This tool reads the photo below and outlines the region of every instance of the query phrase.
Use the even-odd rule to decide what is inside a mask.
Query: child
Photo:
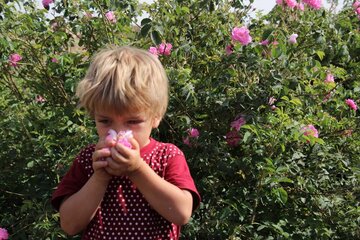
[[[131,47],[115,47],[99,52],[93,60],[84,79],[78,84],[77,93],[81,106],[85,108],[94,119],[99,139],[98,144],[85,147],[79,154],[53,194],[52,201],[53,206],[60,212],[60,220],[62,229],[71,236],[82,231],[82,239],[179,239],[180,227],[188,222],[193,210],[199,205],[200,197],[192,178],[183,153],[173,144],[159,142],[149,136],[153,128],[157,128],[166,110],[168,102],[168,81],[164,70],[159,60],[153,55],[144,50]],[[129,146],[125,146],[115,138],[108,136],[109,131],[115,133],[122,131],[131,131],[133,137],[128,138]]]

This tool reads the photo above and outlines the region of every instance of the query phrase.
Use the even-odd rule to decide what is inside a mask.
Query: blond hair
[[[118,113],[130,111],[144,111],[161,119],[166,111],[168,103],[168,80],[164,69],[157,57],[144,50],[129,46],[119,47],[111,46],[108,48],[104,49],[95,55],[91,63],[84,79],[80,81],[77,87],[76,94],[79,98],[80,106],[85,108],[92,116],[97,109],[113,110]]]

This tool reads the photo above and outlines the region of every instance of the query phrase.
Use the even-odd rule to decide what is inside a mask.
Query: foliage
[[[172,43],[171,56],[159,56],[167,71],[171,85],[169,110],[158,131],[153,133],[157,139],[178,144],[184,151],[203,200],[199,209],[194,213],[192,221],[183,228],[182,237],[188,239],[360,239],[359,172],[360,159],[359,112],[349,109],[344,100],[353,98],[359,106],[360,44],[359,21],[350,4],[335,15],[324,9],[316,10],[308,8],[303,11],[278,5],[267,15],[250,18],[251,6],[241,1],[159,0],[151,4],[139,3],[133,0],[121,1],[84,1],[57,1],[47,10],[31,1],[9,1],[0,4],[0,72],[1,140],[0,165],[2,172],[0,179],[0,226],[8,229],[11,239],[67,239],[59,227],[58,215],[49,204],[51,193],[79,150],[86,144],[96,141],[92,120],[77,108],[74,92],[77,83],[83,76],[92,54],[107,44],[132,45],[146,49],[164,42]],[[253,42],[245,46],[231,40],[231,29],[247,25]],[[182,142],[192,126],[200,131],[200,136],[192,139],[188,146]],[[306,136],[301,128],[311,124],[319,131],[319,137]],[[235,132],[240,141],[236,146],[228,145],[226,136],[229,131]],[[229,125],[241,116],[247,123],[235,130]],[[9,56],[16,53],[22,57],[15,67],[9,64]],[[106,11],[114,11],[117,20],[114,24],[105,18]],[[292,33],[298,34],[297,43],[289,44],[288,39]],[[336,78],[334,83],[323,82],[329,72]],[[148,13],[147,17],[138,22],[141,11]],[[227,55],[224,48],[229,45],[233,53]],[[267,39],[270,44],[262,45],[258,43]]]

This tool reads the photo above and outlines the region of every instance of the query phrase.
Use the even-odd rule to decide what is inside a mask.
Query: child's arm
[[[138,169],[129,174],[129,178],[137,187],[144,196],[151,206],[161,215],[166,219],[171,222],[177,225],[182,225],[186,224],[189,220],[191,216],[193,207],[193,201],[191,193],[187,190],[183,190],[172,184],[168,182],[162,178],[153,171],[149,165],[142,161],[142,162]]]
[[[137,142],[134,138],[130,138],[130,142],[133,147],[132,149],[125,147],[118,143],[112,150],[112,158],[108,160],[109,165],[106,168],[109,174],[118,176],[123,175],[128,175],[129,179],[132,181],[152,207],[161,215],[166,219],[171,222],[178,225],[183,225],[188,222],[192,213],[193,205],[192,195],[189,191],[183,190],[165,180],[155,173],[148,164],[141,159],[139,146]]]
[[[68,234],[71,235],[77,234],[85,228],[94,216],[102,200],[111,177],[104,169],[107,165],[107,161],[99,161],[101,158],[110,156],[110,152],[108,148],[103,148],[103,143],[99,142],[93,155],[93,165],[94,173],[80,190],[63,201],[60,207],[60,220],[62,229]]]

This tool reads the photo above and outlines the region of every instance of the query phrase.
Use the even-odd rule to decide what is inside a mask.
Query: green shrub
[[[171,43],[173,47],[170,56],[159,56],[167,71],[171,85],[169,110],[155,135],[159,140],[173,142],[184,150],[203,201],[190,222],[183,229],[182,238],[190,239],[360,239],[359,180],[360,148],[359,125],[359,110],[352,110],[345,102],[349,98],[360,104],[359,58],[360,46],[359,21],[350,4],[335,15],[324,9],[316,10],[306,7],[304,11],[277,6],[267,15],[249,19],[250,7],[242,1],[171,1],[159,0],[151,4],[139,4],[136,0],[122,1],[56,1],[48,10],[37,7],[34,1],[9,1],[0,4],[0,89],[1,123],[0,162],[0,227],[8,229],[11,239],[67,239],[59,226],[59,216],[51,207],[49,202],[52,192],[80,149],[85,145],[96,141],[92,120],[79,109],[74,94],[76,83],[83,77],[91,55],[106,44],[133,45],[146,49],[164,42]],[[249,29],[253,41],[247,46],[231,40],[232,28],[243,26]],[[189,145],[183,142],[190,128],[197,128],[201,135],[197,138],[191,138]],[[13,66],[9,63],[9,56],[15,52],[23,58]],[[106,19],[105,12],[113,10],[118,21],[112,23]],[[311,125],[316,128],[319,136],[312,136],[316,131],[306,133],[305,127]],[[297,43],[291,44],[288,40],[293,33],[298,34]],[[332,84],[324,82],[328,74],[332,74],[335,80]],[[143,10],[149,15],[139,23],[139,16]],[[224,48],[230,45],[233,52],[227,55]],[[231,123],[240,118],[242,122],[236,126]],[[268,39],[269,45],[261,45],[260,41]],[[229,144],[230,136],[234,142]]]

